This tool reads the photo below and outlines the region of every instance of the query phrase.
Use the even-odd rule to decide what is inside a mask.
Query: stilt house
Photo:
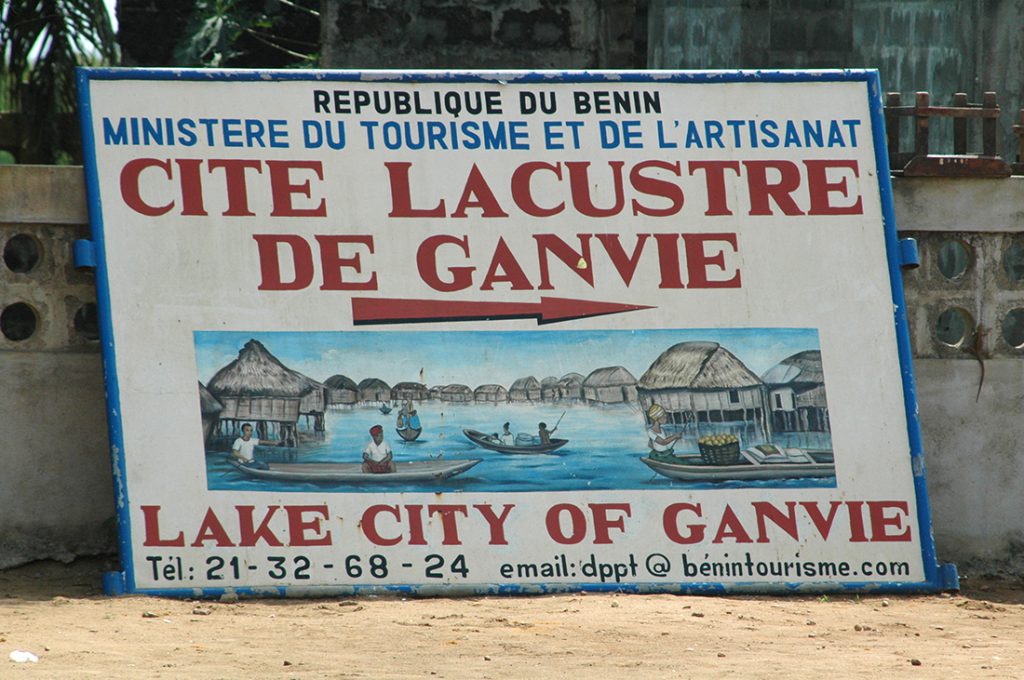
[[[391,397],[393,401],[398,402],[410,401],[417,402],[427,401],[430,397],[430,392],[427,387],[423,384],[415,382],[400,382],[393,386],[391,392]]]
[[[466,385],[456,384],[451,384],[442,388],[440,394],[440,399],[445,402],[454,403],[468,403],[474,401],[474,394],[472,389]]]
[[[830,431],[829,418],[820,350],[807,350],[788,357],[767,371],[761,378],[767,387],[773,428],[777,431],[787,432]]]
[[[357,384],[359,402],[365,404],[375,404],[381,402],[388,402],[391,398],[391,387],[385,382],[377,378],[366,378]]]
[[[312,418],[312,430],[320,431],[324,430],[324,413],[326,406],[326,386],[296,371],[287,368],[258,341],[250,339],[239,353],[238,358],[217,372],[208,385],[209,391],[223,406],[220,416],[221,430],[226,425],[234,434],[246,422],[252,423],[261,441],[277,441],[287,446],[295,446],[298,442],[298,425],[302,416],[308,425]]]
[[[528,376],[516,380],[508,390],[508,400],[516,402],[529,401],[539,401],[541,397],[541,386],[539,381],[533,376]]]
[[[354,380],[343,375],[337,374],[327,379],[324,383],[327,387],[328,407],[349,407],[355,404],[359,399],[359,394],[358,387]]]
[[[569,401],[576,402],[583,399],[583,386],[584,376],[578,373],[568,373],[560,379],[557,384],[557,398],[561,401]]]
[[[671,347],[660,355],[640,378],[637,387],[640,404],[645,413],[654,402],[665,410],[669,425],[675,430],[694,435],[726,431],[742,435],[747,440],[768,441],[770,434],[767,409],[767,396],[764,384],[740,359],[715,342],[682,342]]]
[[[219,420],[223,407],[221,403],[217,400],[201,382],[198,383],[199,390],[201,418],[204,443],[208,442]]]
[[[504,403],[508,401],[508,395],[507,391],[503,386],[495,384],[485,384],[477,387],[474,391],[474,401],[477,403]]]
[[[554,376],[549,376],[544,378],[540,381],[541,389],[541,400],[547,402],[555,401],[558,397],[557,387],[558,383],[558,378]]]
[[[621,366],[614,366],[600,368],[593,371],[582,382],[583,398],[588,402],[593,403],[610,404],[636,402],[637,396],[637,380],[628,370]]]

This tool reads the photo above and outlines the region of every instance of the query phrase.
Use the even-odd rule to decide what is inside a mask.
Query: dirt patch
[[[191,601],[135,596],[108,599],[99,588],[101,574],[115,565],[91,558],[67,565],[44,562],[0,572],[0,677],[81,678],[511,678],[702,678],[1023,678],[1024,669],[1024,584],[1015,580],[965,579],[961,593],[924,596],[712,597],[663,595],[567,594],[554,596],[439,599],[344,598],[304,600]],[[18,663],[10,660],[11,651],[33,652],[39,661]]]

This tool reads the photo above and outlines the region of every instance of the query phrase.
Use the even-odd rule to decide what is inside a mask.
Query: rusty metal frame
[[[900,92],[891,92],[886,94],[886,103],[884,109],[888,150],[892,172],[908,177],[1009,177],[1013,171],[1010,165],[996,153],[996,135],[998,119],[1001,112],[995,92],[985,92],[980,103],[969,103],[967,93],[955,93],[951,106],[932,106],[929,92],[916,92],[914,106],[902,105]],[[932,117],[953,119],[953,153],[943,155],[931,153],[929,136]],[[969,153],[967,149],[968,120],[981,119],[982,153]],[[914,117],[913,151],[905,152],[900,150],[900,121],[901,117]]]

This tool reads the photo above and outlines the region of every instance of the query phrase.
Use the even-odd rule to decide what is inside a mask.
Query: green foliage
[[[190,25],[176,55],[177,66],[210,67],[308,68],[317,65],[319,44],[319,14],[316,10],[318,0],[197,0]]]
[[[78,159],[80,146],[73,114],[77,111],[75,68],[80,65],[115,65],[118,58],[116,38],[104,0],[0,0],[0,44],[3,50],[0,77],[1,101],[6,109],[22,113],[25,137],[18,155],[22,162],[54,163],[62,159]]]

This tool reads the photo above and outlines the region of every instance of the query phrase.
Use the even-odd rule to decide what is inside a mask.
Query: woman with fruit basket
[[[664,431],[662,425],[666,420],[666,414],[663,407],[654,402],[647,411],[649,424],[647,428],[648,445],[654,455],[671,456],[675,443],[683,436],[678,433],[671,434]]]

